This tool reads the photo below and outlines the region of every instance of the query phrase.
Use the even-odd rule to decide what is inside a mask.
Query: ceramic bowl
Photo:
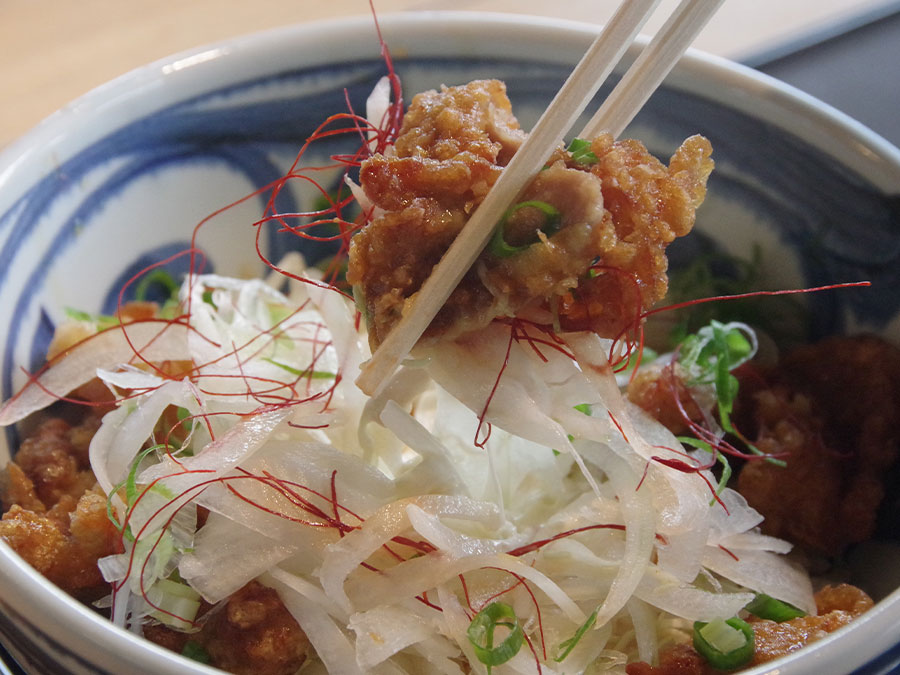
[[[193,226],[207,214],[282,175],[309,132],[328,114],[346,109],[345,93],[357,111],[385,69],[371,18],[291,27],[197,49],[139,69],[92,92],[46,120],[0,155],[0,397],[7,398],[25,381],[22,371],[40,365],[52,331],[69,306],[96,313],[111,310],[119,286],[137,270],[186,246]],[[866,328],[900,340],[900,220],[896,195],[900,190],[900,152],[860,125],[808,96],[748,69],[699,53],[688,53],[627,131],[666,158],[684,137],[700,131],[712,140],[717,164],[698,223],[699,239],[745,257],[754,244],[761,248],[764,274],[772,287],[816,286],[836,281],[870,279],[874,292],[811,295],[814,335]],[[382,27],[406,93],[490,76],[506,80],[516,113],[526,128],[534,122],[594,36],[596,26],[508,16],[419,12],[382,18]],[[27,671],[38,673],[207,673],[211,671],[116,628],[42,579],[4,545],[0,545],[0,636]],[[888,672],[899,660],[900,593],[894,592],[854,624],[793,655],[755,671],[795,675]],[[247,232],[263,206],[257,198],[230,212],[213,237],[199,241],[216,272],[250,275],[262,271]],[[5,462],[18,441],[15,428],[0,433],[0,462]],[[309,197],[298,191],[285,194],[281,208],[289,211]]]

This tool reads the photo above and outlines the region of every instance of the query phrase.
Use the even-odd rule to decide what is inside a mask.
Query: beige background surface
[[[56,109],[98,85],[140,65],[195,46],[285,24],[369,13],[368,0],[118,0],[0,0],[0,148]],[[885,0],[728,0],[697,41],[696,47],[738,60],[842,23],[885,4]],[[618,0],[401,0],[375,0],[379,12],[449,9],[524,13],[603,24],[615,9]],[[651,33],[678,1],[664,0],[647,29]]]

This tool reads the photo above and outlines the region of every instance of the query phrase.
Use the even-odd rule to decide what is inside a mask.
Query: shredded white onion
[[[156,320],[135,322],[98,333],[82,341],[51,361],[48,368],[39,374],[35,382],[30,383],[0,408],[0,426],[10,425],[49,405],[95,377],[98,369],[112,369],[120,365],[134,362],[136,352],[149,361],[190,359],[187,347],[188,326],[178,323],[173,324]]]
[[[127,331],[145,356],[194,362],[191,379],[168,380],[135,364],[120,331],[110,331],[80,345],[40,376],[42,384],[58,394],[98,373],[114,389],[140,393],[107,415],[91,446],[92,467],[133,537],[124,553],[99,562],[105,579],[127,582],[113,600],[113,619],[132,627],[152,610],[145,598],[166,598],[158,583],[174,570],[209,602],[219,602],[254,578],[276,590],[311,642],[317,660],[308,667],[343,673],[463,673],[462,661],[483,672],[466,630],[475,614],[492,601],[510,605],[531,644],[493,672],[533,673],[536,653],[545,673],[579,673],[640,659],[651,661],[678,623],[734,616],[758,591],[813,610],[809,579],[780,557],[790,546],[758,532],[761,517],[735,492],[725,489],[715,503],[705,475],[676,470],[656,460],[684,458],[672,433],[624,399],[607,359],[610,344],[586,333],[561,336],[573,356],[509,339],[509,328],[497,323],[471,337],[426,347],[402,367],[378,398],[368,399],[352,384],[368,349],[349,299],[324,288],[297,255],[284,262],[299,279],[283,294],[265,282],[200,275],[180,293],[192,306],[190,326],[137,325]],[[0,421],[13,421],[53,399],[32,386],[0,411]],[[190,417],[188,436],[163,448],[169,427],[161,420],[174,409]],[[563,662],[553,659],[594,611],[597,619]],[[211,511],[203,528],[193,529],[198,507]],[[138,500],[120,487],[128,478],[142,492]],[[382,104],[372,99],[369,116],[383,114]],[[149,445],[161,447],[136,463]],[[590,415],[574,408],[589,403]]]

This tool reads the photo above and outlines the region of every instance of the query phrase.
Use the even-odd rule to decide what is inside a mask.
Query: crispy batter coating
[[[64,494],[53,507],[45,512],[34,512],[15,505],[6,512],[0,522],[0,537],[31,565],[53,583],[76,597],[89,600],[106,591],[106,585],[97,566],[98,558],[120,552],[121,548],[119,534],[108,518],[106,497],[97,487],[77,498]]]
[[[682,367],[674,363],[662,367],[654,365],[640,369],[629,383],[627,389],[627,398],[640,407],[675,434],[682,435],[690,431],[690,422],[700,423],[703,419],[705,411],[710,411],[715,403],[714,397],[706,396],[706,392],[690,390],[683,382],[687,376]]]
[[[815,594],[817,615],[802,617],[779,623],[750,617],[755,637],[755,649],[753,658],[748,667],[771,661],[801,648],[840,628],[872,607],[874,603],[869,596],[859,589],[848,584],[841,584],[834,586],[826,586]],[[677,644],[661,652],[659,665],[655,666],[642,662],[630,664],[625,668],[628,675],[712,675],[723,672],[713,668],[688,644]]]
[[[737,488],[764,517],[763,531],[827,555],[838,555],[850,544],[870,539],[875,531],[877,512],[886,490],[885,477],[900,455],[900,350],[878,338],[865,336],[850,338],[833,338],[798,350],[788,356],[771,376],[772,385],[755,395],[755,414],[759,448],[770,453],[786,453],[787,468],[756,461],[742,468]]]
[[[0,494],[5,510],[13,503],[33,508],[37,499],[47,508],[53,506],[65,495],[77,498],[96,482],[89,467],[88,450],[89,443],[100,422],[95,417],[89,416],[75,428],[60,418],[51,418],[43,422],[34,433],[24,440],[15,456],[15,461],[23,475],[15,475],[7,468],[5,477],[0,484]],[[25,479],[31,483],[31,495],[22,494],[28,491]],[[19,496],[15,499],[5,493],[9,489]]]
[[[238,675],[264,673],[271,675],[287,675],[296,671],[305,659],[309,645],[308,639],[290,613],[286,609],[275,591],[256,582],[252,582],[229,598],[223,611],[214,615],[209,623],[207,640],[204,645],[217,666]]]
[[[72,426],[61,418],[48,418],[23,442],[15,458],[0,474],[0,498],[5,512],[0,523],[0,537],[30,564],[54,583],[77,597],[90,599],[104,591],[105,585],[96,563],[96,559],[120,551],[119,534],[108,518],[106,497],[99,489],[88,465],[88,446],[99,424],[98,418],[88,413],[78,425]]]
[[[675,238],[688,234],[694,226],[696,210],[705,199],[707,179],[713,168],[712,149],[707,139],[700,136],[689,137],[676,151],[667,167],[649,153],[638,140],[615,141],[607,134],[592,140],[591,150],[599,160],[589,169],[602,183],[603,205],[613,225],[613,232],[606,231],[598,255],[602,273],[580,284],[560,308],[560,321],[564,328],[576,330],[593,330],[605,336],[614,337],[635,322],[641,310],[649,308],[664,297],[668,289],[666,248]]]
[[[14,462],[9,462],[5,468],[0,474],[0,501],[4,513],[10,509],[13,505],[17,505],[21,508],[38,513],[43,513],[46,509],[44,503],[36,496],[34,483],[26,474],[19,465]]]
[[[484,251],[425,332],[426,338],[451,337],[482,327],[495,318],[539,310],[549,317],[554,310],[563,329],[594,330],[610,337],[636,321],[641,308],[650,306],[664,295],[667,288],[665,246],[692,228],[695,210],[705,195],[705,184],[712,167],[710,143],[699,136],[687,140],[666,167],[636,141],[614,142],[607,134],[591,141],[597,162],[581,165],[560,148],[522,196],[522,201],[536,200],[555,206],[562,218],[557,232],[541,232],[545,217],[532,207],[517,210],[506,222],[504,239],[511,245],[529,248],[508,258]],[[511,111],[504,85],[497,81],[480,81],[417,95],[413,100],[391,155],[376,155],[362,164],[360,182],[368,198],[379,208],[375,218],[352,239],[348,280],[361,293],[368,319],[371,344],[376,347],[408,308],[411,300],[525,138]],[[592,265],[597,274],[587,278]]]
[[[472,157],[486,160],[489,165],[505,166],[523,141],[525,136],[512,112],[504,84],[496,80],[482,80],[460,87],[442,87],[440,92],[431,90],[416,95],[403,121],[403,126],[395,144],[396,156],[426,158],[441,161],[466,161]]]
[[[871,598],[861,590],[848,584],[842,584],[835,586],[826,586],[815,594],[817,616],[806,616],[779,623],[767,620],[756,620],[752,622],[756,641],[756,646],[752,665],[768,662],[805,646],[844,626],[867,610],[872,608],[874,604]]]
[[[710,675],[719,672],[709,666],[705,659],[688,643],[679,643],[660,652],[658,666],[653,666],[645,662],[637,662],[626,665],[626,675]]]
[[[351,243],[348,281],[362,289],[369,317],[370,341],[378,345],[401,315],[409,297],[417,291],[490,188],[525,137],[513,115],[502,82],[482,81],[468,85],[421,93],[413,98],[391,156],[376,155],[361,165],[360,182],[370,200],[385,212],[355,236]],[[491,295],[470,276],[452,301],[452,306],[482,307],[491,303]],[[448,309],[437,319],[437,325],[450,325],[457,313]]]
[[[209,656],[212,665],[237,675],[293,675],[306,660],[310,645],[305,634],[283,604],[274,590],[253,581],[232,595],[223,606],[210,614],[198,633],[191,634],[178,632],[161,625],[144,626],[145,637],[171,650],[181,652],[189,640],[198,643]]]

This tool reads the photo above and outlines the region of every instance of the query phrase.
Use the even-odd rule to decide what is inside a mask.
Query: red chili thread
[[[721,544],[717,547],[733,558],[736,562],[740,562],[740,561],[739,557],[727,548],[723,546]]]
[[[770,291],[754,291],[738,294],[715,296],[682,302],[660,307],[645,311],[642,315],[642,319],[664,311],[671,311],[695,305],[725,300],[732,300],[749,298],[811,293],[838,289],[868,287],[872,285],[870,281],[860,281],[831,284],[822,286],[796,289],[786,289]]]
[[[514,341],[515,329],[511,327],[507,346],[502,364],[480,414],[479,414],[474,443],[475,446],[483,449],[490,437],[491,431],[491,424],[484,421],[489,407],[492,400],[498,390],[501,378],[508,365],[512,347]],[[486,425],[487,431],[481,440],[478,439],[482,429]]]
[[[468,607],[472,613],[477,613],[472,605],[471,599],[469,593],[468,587],[463,574],[459,574],[458,577],[460,581],[462,588],[465,600]]]
[[[536,551],[551,543],[574,535],[583,532],[600,529],[610,529],[620,531],[626,531],[625,525],[612,523],[603,523],[585,526],[566,531],[545,539],[539,540],[506,552],[510,555],[517,557]],[[654,535],[658,541],[665,543],[664,537],[659,534]]]
[[[616,418],[611,411],[607,411],[610,419],[616,427],[619,432],[622,436],[626,443],[630,443],[630,442],[622,427]]]

